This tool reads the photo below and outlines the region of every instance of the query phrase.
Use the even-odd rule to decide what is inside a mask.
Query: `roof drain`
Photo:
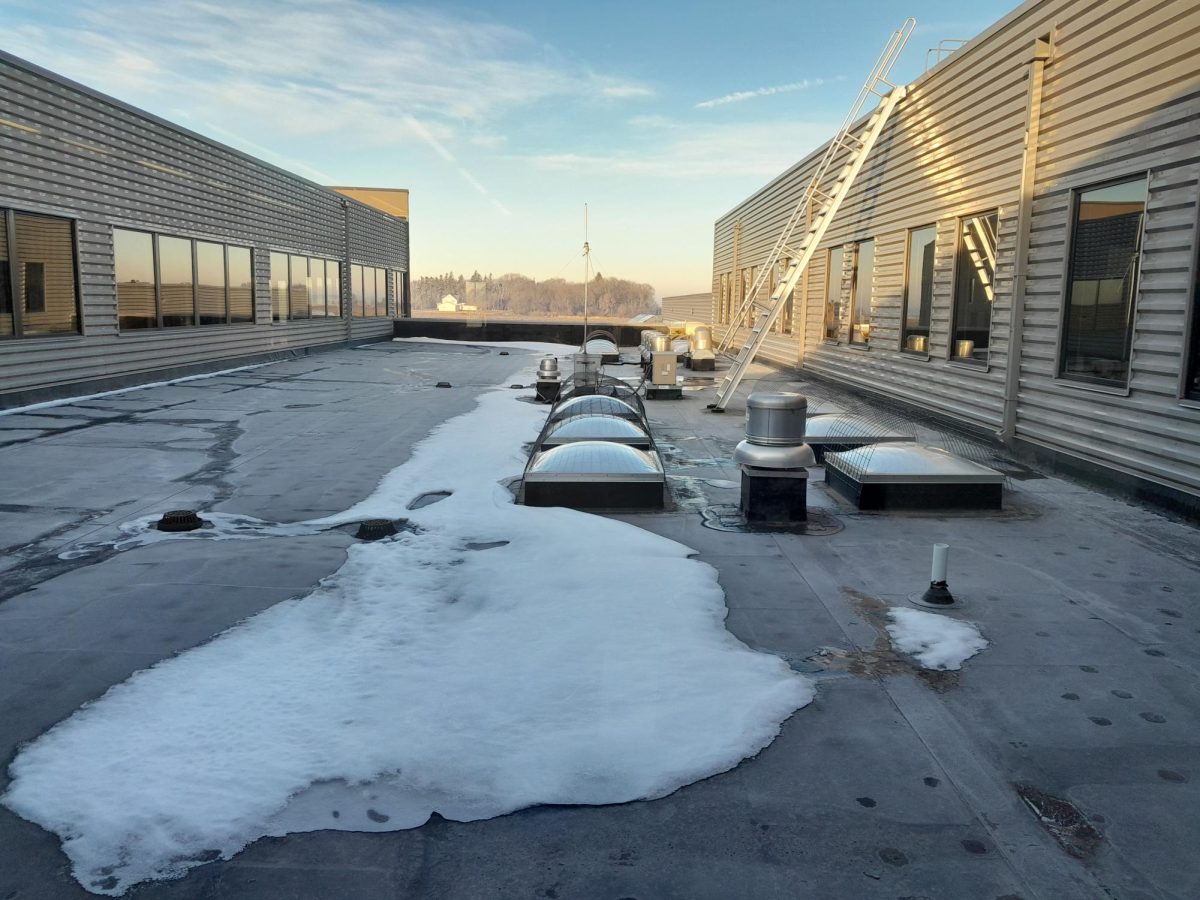
[[[368,519],[359,524],[355,537],[365,541],[377,541],[394,535],[398,532],[395,523],[389,519]]]
[[[204,520],[193,510],[172,510],[164,513],[154,527],[158,530],[164,532],[186,532],[202,528],[208,523]]]

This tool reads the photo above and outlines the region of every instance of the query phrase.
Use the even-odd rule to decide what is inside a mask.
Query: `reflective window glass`
[[[1185,396],[1191,399],[1200,400],[1200,258],[1194,263],[1195,273],[1195,281],[1193,286],[1191,320],[1190,346],[1188,352],[1187,372],[1184,387]]]
[[[288,287],[289,282],[288,269],[288,256],[283,253],[271,252],[270,257],[270,268],[272,307],[272,316],[274,321],[282,321],[288,319],[290,315],[290,311]]]
[[[119,329],[126,330],[157,327],[153,245],[152,235],[147,233],[114,228],[113,235],[116,274]]]
[[[337,317],[342,317],[341,294],[341,262],[332,260],[326,260],[326,278],[327,292],[326,297],[327,315]]]
[[[308,257],[293,254],[290,258],[291,269],[290,276],[290,291],[291,319],[306,319],[310,317],[310,305],[307,286],[308,272]]]
[[[906,264],[902,348],[913,351],[927,352],[933,293],[934,260],[936,241],[936,227],[932,225],[910,231],[908,235],[908,254]]]
[[[75,269],[73,226],[69,220],[17,213],[14,217],[16,236],[16,272],[18,276],[18,296],[22,298],[22,331],[25,336],[77,332],[79,327]]]
[[[826,300],[824,315],[824,335],[827,340],[839,340],[841,335],[841,324],[843,316],[842,291],[842,281],[845,258],[845,246],[839,246],[829,250],[827,259]]]
[[[850,342],[858,344],[868,344],[870,339],[874,257],[874,239],[860,242],[857,246],[853,281]]]
[[[233,323],[254,322],[254,294],[252,256],[250,248],[230,246],[227,250],[230,318]]]
[[[195,317],[192,265],[192,245],[190,240],[172,237],[159,236],[158,241],[160,293],[163,327],[193,326]]]
[[[364,316],[372,317],[376,315],[377,292],[376,291],[376,278],[377,270],[368,267],[364,269],[364,284],[363,288],[364,302]]]
[[[14,334],[14,325],[11,282],[11,271],[8,253],[7,218],[3,210],[0,210],[0,337],[8,337]]]
[[[204,241],[196,241],[196,254],[197,284],[196,289],[199,312],[199,321],[200,325],[222,324],[226,323],[226,284],[224,250],[223,245]]]
[[[326,292],[325,260],[316,258],[310,258],[309,263],[308,288],[311,314],[314,318],[326,316],[325,296]]]
[[[957,257],[955,267],[955,280],[951,356],[960,361],[986,363],[990,338],[991,315],[994,298],[998,213],[994,212],[965,218],[959,224]]]
[[[351,314],[356,317],[364,315],[363,305],[364,301],[363,292],[363,266],[352,263],[351,268]]]
[[[1144,177],[1078,193],[1075,198],[1070,263],[1067,284],[1060,375],[1121,386],[1128,382],[1133,324],[1134,299],[1138,275],[1148,180]]]

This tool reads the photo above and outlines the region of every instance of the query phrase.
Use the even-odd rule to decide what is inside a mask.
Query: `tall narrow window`
[[[983,364],[987,361],[994,296],[998,218],[996,210],[991,212],[960,219],[958,227],[950,356],[957,361]]]
[[[1191,328],[1189,346],[1187,352],[1187,365],[1184,388],[1185,397],[1195,400],[1200,400],[1200,248],[1198,248],[1198,255],[1194,265],[1195,270],[1195,280],[1192,293]]]
[[[824,336],[826,340],[836,341],[840,339],[842,317],[842,282],[845,257],[845,246],[839,246],[829,250],[827,260],[826,295],[824,317]]]
[[[356,264],[351,264],[351,316],[360,317],[364,315],[363,302],[363,266]]]
[[[752,327],[754,320],[754,305],[745,303],[754,285],[758,267],[743,268],[742,275],[741,295],[739,305],[746,305],[742,312],[742,321],[738,324],[742,327]]]
[[[0,337],[12,337],[15,332],[15,327],[13,311],[10,262],[8,256],[8,238],[7,217],[4,211],[0,209]]]
[[[1121,387],[1128,383],[1133,325],[1134,301],[1137,283],[1148,180],[1144,177],[1079,192],[1075,195],[1070,262],[1067,279],[1060,376]]]
[[[249,248],[229,246],[227,252],[230,317],[232,323],[249,323],[254,321],[254,289],[251,251]]]
[[[78,332],[78,308],[76,287],[73,224],[70,220],[18,213],[14,216],[16,253],[15,268],[19,278],[18,295],[22,300],[21,331],[26,336]]]
[[[307,284],[308,274],[308,257],[293,254],[290,258],[291,271],[290,276],[290,298],[291,310],[290,319],[305,319],[310,318],[310,307]]]
[[[932,225],[910,231],[908,235],[908,249],[903,321],[902,348],[910,351],[927,352],[932,303],[934,259],[936,239],[936,227]]]
[[[197,282],[196,288],[199,313],[199,321],[200,325],[224,324],[227,318],[225,255],[223,245],[204,241],[196,241],[196,252]]]
[[[778,333],[791,335],[795,287],[785,296],[781,298],[782,308],[776,320],[775,329]],[[788,276],[791,262],[790,258],[785,257],[779,260],[772,289],[772,296],[776,287],[784,282]]]
[[[850,340],[852,344],[869,345],[871,325],[871,309],[873,285],[874,251],[874,239],[858,242],[856,250],[853,281]]]
[[[272,308],[273,321],[282,321],[290,319],[288,254],[273,252],[270,255],[270,269]]]
[[[162,323],[164,327],[189,326],[195,324],[195,305],[192,250],[192,241],[185,239],[161,236],[158,240],[159,271]]]
[[[122,331],[157,327],[154,254],[152,235],[148,233],[114,228],[113,233],[119,327]]]
[[[326,317],[326,289],[325,260],[316,258],[309,258],[308,288],[311,314],[313,318]]]
[[[342,283],[341,278],[341,262],[332,260],[326,260],[326,274],[327,292],[326,297],[327,315],[340,318],[343,314],[341,298]]]

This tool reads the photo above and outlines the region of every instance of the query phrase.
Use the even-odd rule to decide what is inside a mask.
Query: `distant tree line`
[[[557,278],[541,281],[516,273],[493,277],[490,273],[485,276],[476,271],[472,276],[456,275],[452,272],[435,276],[423,276],[412,283],[413,309],[433,309],[446,294],[453,295],[459,302],[475,306],[481,310],[505,311],[517,315],[583,315],[583,283]],[[600,317],[628,318],[643,313],[655,313],[657,309],[652,285],[616,278],[607,278],[598,273],[588,284],[588,314]]]

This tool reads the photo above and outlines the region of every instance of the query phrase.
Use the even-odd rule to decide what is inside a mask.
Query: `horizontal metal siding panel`
[[[6,119],[23,127],[0,125],[0,205],[75,219],[83,336],[0,341],[0,391],[45,387],[104,377],[152,372],[156,369],[348,340],[351,327],[346,319],[271,323],[269,250],[278,250],[340,260],[348,278],[347,243],[358,249],[361,261],[391,269],[408,270],[408,224],[291,174],[5,58],[0,58],[0,102]],[[247,246],[254,251],[257,324],[118,334],[112,232],[114,225]],[[372,335],[382,327],[371,324],[367,330]]]
[[[705,294],[696,296],[666,298],[662,299],[661,315],[664,320],[671,321],[695,321],[708,323],[712,321],[713,301],[713,295]]]

